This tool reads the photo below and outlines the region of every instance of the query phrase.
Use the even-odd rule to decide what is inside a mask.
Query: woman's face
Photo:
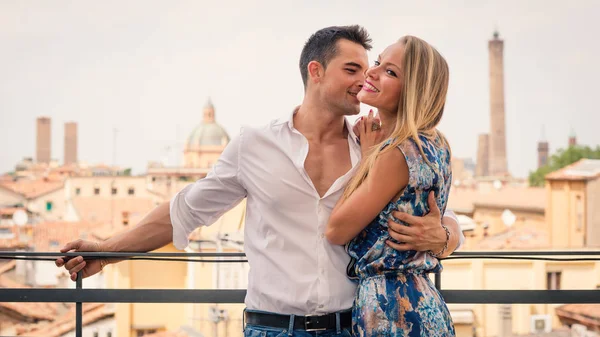
[[[372,67],[367,70],[365,74],[366,76],[364,84],[357,96],[358,100],[363,103],[374,107],[380,110],[396,113],[404,84],[402,67],[404,58],[404,44],[400,41],[389,46],[379,56]]]

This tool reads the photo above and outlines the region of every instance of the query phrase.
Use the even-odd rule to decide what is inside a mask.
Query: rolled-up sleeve
[[[243,133],[243,128],[238,137],[234,138],[226,147],[220,157],[207,176],[185,187],[170,200],[170,216],[173,229],[173,243],[176,248],[182,250],[188,245],[190,233],[200,226],[207,226],[212,224],[226,212],[241,202],[246,196],[246,191],[240,180],[240,158]]]
[[[460,224],[456,215],[453,211],[447,210],[446,210],[443,215],[444,217],[448,217],[454,220],[459,226],[459,239],[458,244],[455,250],[455,251],[459,249],[463,244],[465,240],[464,234],[463,233],[461,229],[460,231]]]

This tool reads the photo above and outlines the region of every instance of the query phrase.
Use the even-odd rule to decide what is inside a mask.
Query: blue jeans
[[[244,337],[352,337],[351,328],[343,328],[339,327],[335,329],[319,331],[293,330],[291,332],[287,329],[263,326],[258,325],[246,324],[244,331]]]

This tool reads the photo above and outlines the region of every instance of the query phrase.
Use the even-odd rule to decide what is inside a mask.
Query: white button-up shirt
[[[248,309],[298,315],[321,314],[352,308],[356,286],[347,278],[346,269],[350,259],[343,247],[329,244],[324,235],[329,216],[360,161],[360,146],[356,141],[350,122],[346,121],[352,169],[337,179],[324,196],[320,197],[304,168],[304,162],[309,150],[308,140],[294,128],[293,117],[277,120],[262,128],[242,128],[239,135],[230,142],[208,176],[188,186],[172,198],[170,207],[173,230],[173,241],[176,248],[183,249],[188,245],[188,235],[200,225],[210,225],[247,196],[247,203],[244,239],[244,249],[250,265],[247,294],[245,302]]]

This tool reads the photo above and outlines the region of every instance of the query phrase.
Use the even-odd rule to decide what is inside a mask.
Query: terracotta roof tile
[[[586,326],[590,330],[600,332],[600,304],[567,304],[557,307],[555,310],[557,316],[568,323],[576,322]]]
[[[1,275],[15,268],[16,266],[16,260],[11,260],[11,261],[4,263],[0,264],[0,275]]]
[[[550,173],[545,176],[546,179],[551,180],[587,180],[594,179],[600,177],[600,160],[594,159],[582,159],[559,170]]]
[[[27,247],[27,243],[21,240],[21,233],[20,229],[26,230],[31,228],[31,225],[27,225],[22,227],[13,226],[11,225],[7,226],[5,225],[0,226],[0,231],[4,234],[0,238],[0,249],[5,250],[14,250],[21,249]],[[7,233],[10,232],[10,234]]]
[[[33,199],[40,196],[53,192],[60,189],[64,186],[64,182],[55,180],[46,179],[42,178],[43,179],[20,179],[16,181],[0,181],[0,187],[4,188],[18,194],[23,196],[28,199]]]
[[[548,248],[551,246],[549,236],[547,231],[526,227],[524,228],[515,228],[486,238],[480,241],[476,245],[476,249],[488,250],[511,249],[531,249]]]
[[[55,321],[28,325],[23,325],[19,327],[18,332],[20,335],[33,336],[56,337],[61,336],[69,332],[74,330],[76,325],[74,307],[70,310],[54,320]],[[82,307],[82,325],[85,326],[106,318],[114,317],[114,310],[109,308],[106,304],[100,303],[84,303]]]
[[[23,207],[7,207],[5,208],[0,208],[0,215],[13,215],[16,211],[21,210],[25,211],[27,210]]]
[[[92,230],[98,226],[98,224],[83,221],[81,222],[73,222],[59,221],[57,222],[43,222],[33,226],[33,235],[32,242],[34,250],[40,252],[49,252],[58,251],[66,243],[80,238],[83,239],[90,239]]]
[[[14,312],[22,316],[23,319],[44,320],[53,320],[57,313],[57,305],[54,303],[45,303],[29,302],[25,303],[9,302],[0,302],[0,308]],[[29,286],[21,284],[11,279],[4,275],[0,275],[0,287],[5,288],[30,288]]]
[[[10,175],[6,174],[2,175],[0,175],[0,183],[5,182],[9,182],[14,180],[14,177]]]

